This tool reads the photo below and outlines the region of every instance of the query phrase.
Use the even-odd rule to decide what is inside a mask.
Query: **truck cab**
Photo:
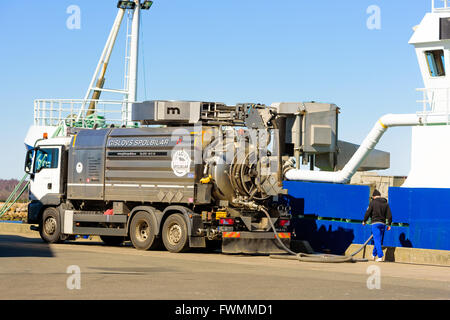
[[[67,152],[71,137],[58,137],[60,138],[44,139],[38,140],[33,148],[27,151],[25,162],[25,170],[30,176],[29,198],[30,202],[28,210],[28,223],[40,223],[40,214],[45,206],[55,206],[59,205],[64,197],[65,191]]]

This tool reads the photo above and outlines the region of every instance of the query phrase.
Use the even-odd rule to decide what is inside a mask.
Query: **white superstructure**
[[[409,41],[415,48],[425,88],[419,89],[423,97],[421,101],[423,108],[422,112],[428,114],[450,114],[450,0],[434,0],[432,4],[432,11],[426,14],[421,23],[413,28],[415,32]],[[420,188],[450,188],[450,125],[439,126],[426,125],[412,128],[411,169],[403,187]]]

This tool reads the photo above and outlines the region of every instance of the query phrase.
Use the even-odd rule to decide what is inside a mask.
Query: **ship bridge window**
[[[445,68],[444,51],[442,50],[434,50],[432,51],[425,51],[425,53],[429,69],[430,74],[432,77],[436,77],[445,76]]]
[[[440,21],[440,40],[446,40],[450,39],[450,18],[441,18]]]

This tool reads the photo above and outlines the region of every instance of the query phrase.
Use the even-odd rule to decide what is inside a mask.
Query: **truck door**
[[[30,184],[30,200],[40,200],[45,196],[49,194],[59,194],[61,185],[61,160],[62,146],[46,146],[35,149],[34,160],[33,177]]]

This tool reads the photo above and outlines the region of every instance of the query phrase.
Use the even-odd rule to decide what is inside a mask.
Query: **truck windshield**
[[[34,170],[36,173],[40,171],[45,168],[57,168],[58,166],[58,162],[59,150],[56,148],[42,148],[44,149],[39,149],[36,151],[35,162],[35,170]]]

